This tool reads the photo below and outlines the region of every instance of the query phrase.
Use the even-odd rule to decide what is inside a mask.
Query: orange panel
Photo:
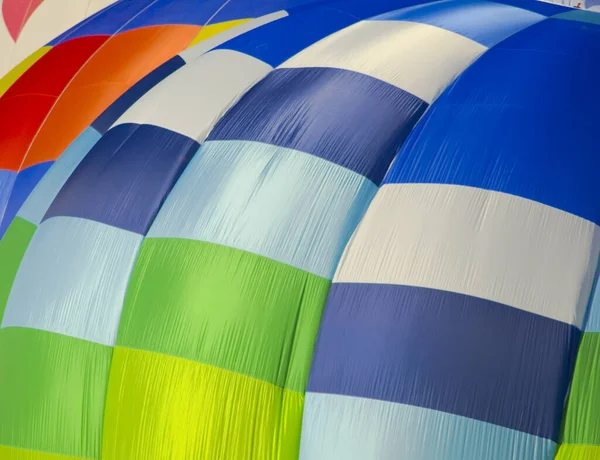
[[[129,31],[111,37],[81,69],[57,101],[32,144],[28,152],[21,169],[43,162],[57,159],[76,137],[99,115],[123,93],[151,71],[186,48],[200,30],[199,26],[168,25],[142,28]]]
[[[76,39],[57,46],[51,49],[18,78],[14,83],[0,98],[0,169],[18,171],[22,161],[32,141],[54,104],[57,98],[79,70],[96,50],[107,40],[107,36],[96,36]]]

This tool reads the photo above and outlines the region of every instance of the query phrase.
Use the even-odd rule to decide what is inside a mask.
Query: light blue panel
[[[36,225],[39,225],[50,205],[67,180],[81,161],[98,141],[101,137],[101,134],[93,128],[88,128],[74,141],[56,161],[49,170],[43,177],[25,202],[17,214],[20,217]]]
[[[114,345],[127,284],[143,237],[138,234],[89,220],[69,217],[56,217],[43,222],[36,232],[26,252],[12,287],[2,324],[3,328],[12,326],[34,328],[58,333],[107,345]]]
[[[598,284],[598,278],[594,288],[591,295],[591,300],[588,309],[587,316],[586,320],[584,324],[584,332],[600,332],[600,290]]]
[[[2,224],[11,194],[14,185],[17,177],[17,173],[13,171],[5,170],[0,170],[0,238],[1,240],[4,233]]]
[[[259,254],[327,278],[331,278],[345,246],[378,189],[371,181],[356,173],[319,157],[287,148],[249,141],[210,141],[203,145],[182,175],[163,206],[149,232],[147,237],[170,237],[200,240],[229,246]]]
[[[556,449],[556,442],[499,426],[429,409],[388,402],[352,397],[308,392],[305,400],[300,455],[300,460],[455,460],[553,460]]]

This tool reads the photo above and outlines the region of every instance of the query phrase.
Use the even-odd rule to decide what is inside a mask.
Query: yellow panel
[[[4,446],[0,446],[0,459],[5,460],[86,460],[79,457],[66,456],[31,450]]]
[[[595,460],[600,459],[600,446],[582,445],[568,444],[564,444],[559,447],[558,452],[554,460]]]
[[[188,47],[192,47],[200,42],[218,34],[232,28],[242,24],[250,21],[252,19],[241,19],[239,20],[234,20],[220,23],[212,24],[203,27]]]
[[[33,53],[10,71],[5,76],[0,79],[0,97],[31,67],[49,51],[53,47],[46,46]]]
[[[103,460],[155,460],[178,459],[211,460],[297,460],[304,396],[260,380],[215,367],[180,358],[145,351],[116,347],[114,352],[104,419]]]

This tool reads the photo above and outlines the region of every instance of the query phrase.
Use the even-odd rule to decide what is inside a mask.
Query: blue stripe
[[[113,35],[133,17],[142,11],[155,0],[140,0],[134,1],[126,0],[122,0],[100,11],[94,15],[60,35],[55,39],[48,43],[49,46],[55,46],[66,41],[85,36],[100,35]]]
[[[567,7],[547,2],[536,0],[537,1],[527,0],[498,0],[494,2],[513,6],[519,8],[526,9],[526,10],[544,15],[548,17],[568,11],[572,10],[572,8]]]
[[[94,129],[102,134],[106,133],[113,123],[144,95],[160,82],[187,63],[179,56],[175,56],[151,72],[128,90],[101,114],[91,125]]]
[[[564,323],[491,301],[455,293],[412,286],[357,284],[333,284],[327,303],[316,348],[307,391],[363,397],[424,407],[491,423],[549,439],[557,440],[563,405],[581,332],[576,328]]]
[[[38,226],[42,220],[50,205],[69,177],[81,161],[98,141],[102,136],[92,128],[88,128],[77,138],[53,164],[49,170],[40,181],[23,205],[17,215],[22,218]]]
[[[312,393],[308,392],[305,399],[300,455],[300,460],[363,460],[367,459],[392,460],[553,460],[557,444],[550,440],[487,423],[438,411],[400,404],[345,396]]]
[[[38,164],[25,169],[19,172],[16,177],[10,196],[0,223],[0,238],[3,236],[12,221],[25,201],[48,171],[54,162],[52,161]]]
[[[56,197],[45,215],[44,220],[57,216],[68,216],[85,218],[141,234],[145,234],[174,183],[199,147],[197,142],[173,131],[151,125],[123,124],[111,129],[92,149],[75,170]]]
[[[435,103],[412,132],[393,165],[384,183],[441,183],[471,186],[513,194],[563,210],[600,224],[600,191],[597,172],[600,168],[598,145],[600,139],[595,120],[600,101],[600,92],[589,89],[597,86],[596,75],[600,74],[600,28],[587,26],[578,22],[547,19],[511,37],[485,54],[462,74],[458,79]]]
[[[170,237],[200,240],[229,246],[262,255],[324,277],[331,279],[345,246],[378,189],[374,184],[358,174],[309,154],[266,144],[241,141],[206,142],[184,172],[163,206],[149,232],[147,237]]]
[[[217,47],[216,49],[225,49],[237,51],[254,57],[272,66],[276,67],[289,58],[321,39],[358,21],[358,18],[341,11],[322,7],[323,8],[301,9],[297,12],[292,11],[289,16],[272,22],[241,35]]]
[[[522,9],[496,3],[478,0],[444,0],[437,2],[394,11],[379,16],[372,19],[379,20],[396,20],[409,21],[432,25],[451,31],[471,39],[487,47],[491,47],[515,33],[537,22],[544,20],[546,16]]]
[[[363,74],[335,68],[294,68],[275,70],[253,87],[217,124],[207,140],[244,140],[260,142],[310,153],[356,172],[379,184],[397,150],[427,107],[426,103],[409,93],[394,86]]]
[[[15,181],[16,181],[17,173],[13,171],[5,170],[0,170],[0,239],[2,238],[7,229],[9,225],[4,223],[5,214]]]

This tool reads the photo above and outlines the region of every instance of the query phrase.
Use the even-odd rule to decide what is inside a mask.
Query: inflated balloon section
[[[600,458],[600,295],[594,296],[600,245],[600,89],[600,15],[531,0],[444,0],[158,0],[84,1],[85,9],[64,10],[66,33],[42,42],[28,21],[59,20],[58,0],[2,1],[0,32],[0,130],[0,460],[591,460]],[[15,58],[26,51],[33,53],[16,67]]]

